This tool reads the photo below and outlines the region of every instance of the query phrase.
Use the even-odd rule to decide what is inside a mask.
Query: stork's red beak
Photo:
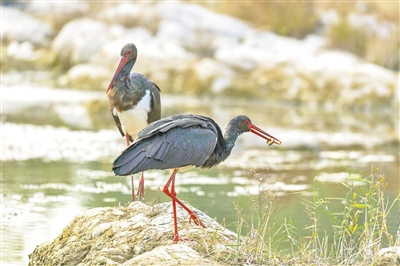
[[[250,132],[262,138],[267,140],[267,144],[270,146],[275,143],[275,144],[280,145],[281,145],[281,141],[269,134],[264,131],[253,124],[249,124],[249,126]]]
[[[128,61],[128,57],[122,56],[116,70],[112,79],[106,91],[106,95],[111,88],[112,88],[117,77],[120,72],[127,63]]]

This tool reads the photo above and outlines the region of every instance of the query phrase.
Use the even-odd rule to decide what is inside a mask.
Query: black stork
[[[245,132],[250,132],[262,138],[266,139],[269,145],[275,143],[280,145],[281,141],[267,133],[253,124],[247,116],[241,115],[231,119],[227,127],[224,136],[218,125],[210,118],[199,115],[184,114],[169,117],[156,121],[150,124],[138,133],[138,138],[119,156],[114,161],[112,165],[112,169],[115,174],[121,176],[133,174],[152,169],[174,169],[163,189],[164,193],[171,198],[174,217],[174,242],[181,240],[178,233],[176,210],[176,202],[191,215],[189,221],[193,220],[195,224],[200,226],[205,227],[196,215],[176,197],[175,186],[175,176],[180,168],[200,167],[201,168],[210,168],[217,165],[225,160],[230,154],[239,135]]]
[[[125,137],[127,146],[136,138],[138,132],[152,122],[161,118],[161,109],[160,90],[158,86],[141,73],[136,72],[130,73],[131,70],[137,59],[137,51],[136,46],[132,43],[128,43],[121,48],[121,58],[110,84],[106,91],[109,101],[112,115],[117,126],[122,136]],[[139,182],[137,195],[139,199],[144,198],[144,177],[142,172]],[[135,201],[134,188],[134,177],[133,174],[131,178],[132,186],[132,201]]]

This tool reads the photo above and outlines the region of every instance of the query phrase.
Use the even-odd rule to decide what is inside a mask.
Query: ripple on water
[[[316,176],[316,180],[320,182],[335,183],[348,183],[354,185],[362,185],[365,183],[364,182],[352,179],[361,179],[363,176],[361,174],[355,173],[341,172],[333,173],[321,172]]]
[[[2,160],[26,160],[40,158],[49,161],[66,160],[72,162],[80,162],[95,161],[106,158],[111,158],[120,153],[125,147],[123,142],[119,136],[114,130],[101,130],[97,132],[89,131],[75,131],[65,128],[58,128],[50,126],[39,126],[22,124],[3,123],[2,128],[2,137],[3,145]]]

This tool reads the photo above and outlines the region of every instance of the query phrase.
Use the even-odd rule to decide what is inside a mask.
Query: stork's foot
[[[175,235],[174,236],[173,242],[176,243],[180,241],[193,241],[192,239],[186,238],[182,238],[177,234]]]
[[[190,223],[193,219],[193,221],[196,225],[201,226],[204,228],[206,228],[206,227],[200,220],[195,213],[191,212],[193,213],[188,214],[190,215],[189,222]]]
[[[176,243],[179,241],[183,241],[182,240],[177,233],[176,235],[175,233],[174,237],[173,242]]]

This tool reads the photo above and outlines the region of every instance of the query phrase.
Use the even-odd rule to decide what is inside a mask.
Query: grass
[[[392,203],[385,195],[385,189],[387,185],[384,175],[377,174],[373,171],[365,178],[357,174],[349,173],[347,181],[342,183],[346,193],[345,197],[334,198],[326,196],[319,186],[316,176],[314,180],[313,187],[309,197],[300,196],[310,221],[310,225],[304,228],[306,235],[300,233],[300,229],[294,227],[290,219],[286,218],[282,224],[275,224],[271,218],[275,212],[276,198],[276,191],[269,191],[264,189],[262,179],[263,173],[252,171],[253,175],[259,188],[259,194],[252,197],[250,219],[245,218],[240,207],[236,205],[237,217],[236,225],[238,240],[236,247],[227,258],[222,258],[223,261],[235,264],[248,263],[254,265],[306,265],[310,264],[317,265],[378,265],[382,263],[377,255],[381,248],[400,245],[400,240],[389,233],[386,221],[387,214],[400,202],[400,193]],[[321,223],[328,220],[322,218],[329,218],[331,231],[321,231]],[[342,202],[342,210],[331,210],[331,203],[336,201]],[[244,230],[248,231],[247,236],[241,236]]]

